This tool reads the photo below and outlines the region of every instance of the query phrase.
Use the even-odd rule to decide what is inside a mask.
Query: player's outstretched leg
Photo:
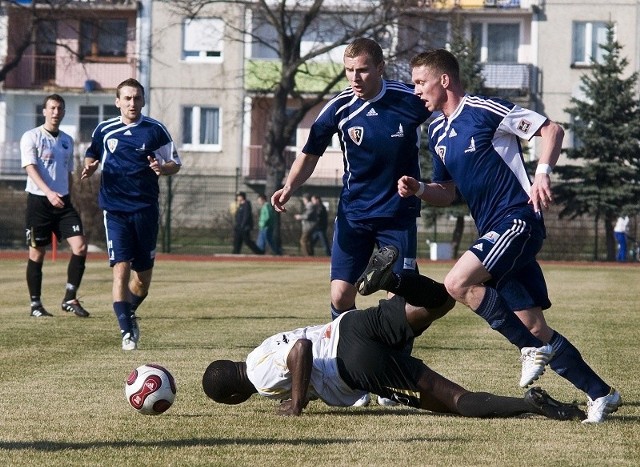
[[[554,399],[545,391],[539,387],[533,387],[525,393],[524,399],[541,414],[549,418],[559,420],[585,420],[588,416],[575,404],[562,403]]]
[[[387,290],[393,277],[393,271],[392,267],[398,257],[399,253],[397,249],[393,246],[386,246],[381,248],[373,254],[365,270],[356,282],[356,288],[361,295],[369,295],[379,290]]]

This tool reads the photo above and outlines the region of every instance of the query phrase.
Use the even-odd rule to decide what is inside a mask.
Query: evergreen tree
[[[613,25],[609,24],[606,43],[599,45],[604,52],[602,63],[594,63],[591,73],[582,76],[580,88],[584,94],[583,98],[571,98],[571,107],[564,110],[571,116],[571,122],[563,125],[573,133],[574,146],[563,151],[570,162],[555,169],[562,182],[554,189],[557,201],[562,207],[560,217],[574,218],[584,215],[592,215],[597,225],[600,221],[604,223],[607,247],[607,260],[615,260],[615,241],[612,227],[621,212],[631,215],[639,211],[640,187],[640,112],[638,98],[636,94],[638,75],[637,71],[624,80],[622,74],[629,61],[621,55],[622,46],[615,40]],[[596,230],[593,259],[597,259],[598,239]]]

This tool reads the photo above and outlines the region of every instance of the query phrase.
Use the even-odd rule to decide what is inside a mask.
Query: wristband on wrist
[[[423,182],[419,182],[419,187],[415,194],[416,197],[419,197],[424,193],[425,189],[425,185]]]
[[[537,166],[535,173],[536,175],[539,174],[547,174],[547,175],[551,174],[553,169],[552,168],[549,164],[541,163]]]

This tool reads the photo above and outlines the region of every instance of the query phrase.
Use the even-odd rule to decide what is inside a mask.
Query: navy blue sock
[[[127,301],[122,301],[113,303],[113,308],[119,324],[122,336],[126,334],[131,332],[131,317],[132,313],[131,308],[131,304]]]
[[[140,296],[136,295],[131,292],[130,294],[132,299],[131,308],[132,312],[135,312],[146,297],[148,295]]]
[[[346,310],[338,310],[333,306],[335,305],[331,304],[331,319],[334,320],[341,314],[347,311],[349,311],[355,309],[355,304]]]
[[[520,349],[524,347],[540,347],[544,344],[530,332],[515,314],[509,308],[504,300],[494,288],[486,287],[484,297],[479,307],[473,311],[488,322],[491,328],[499,332],[513,344]]]
[[[595,373],[583,359],[580,352],[562,335],[555,331],[550,342],[555,352],[553,357],[549,363],[550,367],[559,375],[571,382],[575,387],[587,393],[592,400],[599,398],[608,394],[611,388]]]

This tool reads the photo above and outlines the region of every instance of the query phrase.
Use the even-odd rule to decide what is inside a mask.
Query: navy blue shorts
[[[373,251],[384,246],[392,245],[399,249],[399,258],[394,267],[394,271],[400,273],[403,269],[416,271],[417,228],[415,218],[400,220],[392,218],[375,218],[362,221],[349,221],[339,214],[336,219],[334,231],[331,259],[331,280],[337,279],[354,284],[365,269]]]
[[[486,285],[496,288],[507,302],[512,310],[516,311],[536,307],[546,309],[551,306],[545,279],[541,269],[536,260],[536,256],[542,246],[544,239],[544,228],[538,220],[513,216],[508,216],[502,223],[473,243],[469,250],[476,255],[493,278]]]
[[[409,354],[406,348],[407,343],[415,336],[406,318],[405,301],[399,296],[395,296],[388,300],[381,300],[378,306],[363,310],[350,311],[342,317],[339,326],[339,338],[337,350],[337,362],[341,378],[352,388],[367,391],[399,401],[406,405],[420,407],[420,402],[417,384],[424,370],[424,363]]]
[[[69,195],[63,196],[64,207],[60,208],[53,207],[46,196],[33,195],[29,193],[27,199],[27,206],[25,219],[26,229],[26,242],[29,247],[43,247],[52,243],[52,234],[55,234],[58,240],[77,236],[84,235],[83,226],[80,217],[73,206]]]
[[[108,254],[111,267],[120,262],[130,262],[132,270],[140,272],[153,268],[154,264],[159,226],[159,210],[157,206],[153,206],[146,209],[132,213],[116,212],[104,212],[104,217]]]

